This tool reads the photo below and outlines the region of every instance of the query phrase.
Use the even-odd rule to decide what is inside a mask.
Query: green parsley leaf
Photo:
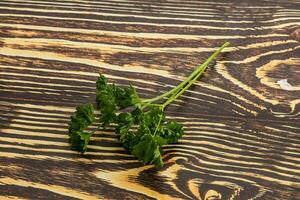
[[[163,132],[161,136],[166,139],[168,144],[177,143],[179,139],[183,136],[183,126],[177,122],[175,121],[168,121],[163,128]]]
[[[96,100],[97,104],[100,109],[101,113],[100,123],[101,123],[103,127],[107,127],[111,122],[115,121],[117,108],[117,104],[115,96],[115,90],[114,85],[108,85],[107,83],[107,79],[102,75],[100,75],[96,83],[97,92],[96,95]]]
[[[150,134],[145,134],[141,139],[139,143],[134,146],[132,152],[130,152],[134,155],[141,161],[145,164],[149,164],[154,163],[156,167],[160,167],[163,165],[162,158],[162,154],[161,156],[162,151],[161,148],[166,142],[164,139],[159,136],[153,136]]]
[[[165,93],[151,99],[141,99],[136,90],[132,85],[125,87],[117,86],[114,84],[108,84],[106,77],[100,73],[96,83],[96,99],[97,107],[101,113],[99,120],[101,127],[104,128],[108,126],[112,123],[116,124],[115,131],[123,145],[127,150],[145,164],[153,164],[157,167],[163,166],[163,161],[162,157],[163,151],[162,147],[167,144],[177,143],[183,134],[183,126],[179,123],[173,120],[167,121],[164,112],[167,106],[182,95],[201,75],[214,59],[229,43],[227,41],[203,63],[196,68],[185,80],[176,87]],[[71,144],[71,148],[84,153],[87,149],[90,138],[94,132],[89,132],[85,130],[95,121],[94,108],[90,103],[86,105],[78,106],[76,109],[75,115],[71,117],[71,121],[69,125],[69,141]],[[155,102],[160,102],[165,99],[164,103],[158,104]],[[133,111],[129,112],[130,108]]]
[[[91,104],[87,104],[85,105],[81,105],[76,108],[75,116],[71,116],[71,121],[69,125],[69,143],[71,143],[71,148],[80,152],[83,153],[87,150],[87,145],[89,141],[91,134],[87,132],[84,132],[84,128],[85,129],[94,122],[95,118],[94,113],[94,109],[92,105]]]
[[[118,87],[115,88],[115,93],[117,101],[117,104],[121,109],[129,107],[129,106],[138,105],[141,101],[135,89],[131,84],[129,87],[122,88]]]

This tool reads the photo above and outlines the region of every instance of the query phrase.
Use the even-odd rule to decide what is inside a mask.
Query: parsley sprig
[[[115,132],[125,148],[139,160],[145,164],[153,164],[157,167],[163,166],[163,161],[162,157],[163,151],[162,147],[167,144],[177,143],[179,139],[183,136],[183,125],[173,120],[166,120],[165,111],[166,107],[182,95],[201,75],[214,59],[230,43],[226,42],[201,65],[196,68],[183,82],[169,91],[151,99],[144,99],[139,96],[136,90],[132,85],[125,87],[118,86],[114,84],[108,84],[106,77],[100,73],[96,83],[96,102],[97,108],[101,113],[100,117],[96,117],[94,113],[94,108],[92,104],[79,105],[76,109],[75,115],[71,117],[71,121],[69,125],[69,141],[72,149],[82,153],[86,152],[90,138],[97,130],[106,128],[115,123]],[[92,131],[87,131],[88,127],[97,122],[100,124],[96,130]],[[156,103],[163,101],[164,99],[164,103]]]

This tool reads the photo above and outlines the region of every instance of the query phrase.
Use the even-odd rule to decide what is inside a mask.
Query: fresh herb
[[[201,75],[213,60],[229,43],[227,41],[201,65],[194,70],[183,82],[169,91],[154,98],[148,99],[144,99],[139,96],[136,90],[132,85],[125,87],[118,86],[114,84],[108,84],[106,77],[101,74],[97,80],[96,85],[96,104],[101,114],[99,118],[95,117],[93,106],[90,104],[78,106],[76,109],[75,115],[71,117],[71,121],[69,125],[69,141],[71,144],[71,148],[82,153],[86,151],[90,138],[97,130],[108,127],[112,123],[116,124],[115,131],[126,150],[127,150],[145,164],[153,164],[157,167],[163,166],[163,161],[162,157],[163,151],[162,147],[167,144],[177,143],[179,139],[183,136],[183,127],[180,123],[173,120],[167,120],[165,116],[165,110],[169,104],[182,95]],[[96,130],[87,132],[87,128],[96,121],[100,124]],[[164,100],[164,103],[156,103],[161,101]]]
[[[86,132],[85,129],[95,121],[94,113],[94,109],[92,105],[88,104],[86,105],[81,105],[76,108],[75,116],[71,116],[71,121],[69,125],[69,142],[71,143],[71,147],[73,150],[77,150],[83,153],[87,150],[87,145],[92,134],[91,132]]]

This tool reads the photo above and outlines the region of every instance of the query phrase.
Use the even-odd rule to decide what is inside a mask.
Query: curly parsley
[[[106,77],[100,73],[96,83],[96,99],[97,109],[99,109],[101,114],[100,118],[96,118],[94,112],[94,108],[91,104],[81,105],[76,108],[75,115],[71,117],[71,121],[69,125],[69,141],[72,149],[82,153],[86,152],[90,138],[96,130],[92,131],[85,131],[89,126],[95,122],[100,123],[99,129],[108,127],[112,123],[116,124],[115,131],[124,147],[128,151],[144,164],[153,164],[157,167],[163,166],[163,161],[162,157],[163,151],[162,147],[167,144],[177,143],[179,139],[183,136],[183,127],[180,123],[173,120],[167,120],[164,112],[167,106],[170,104],[189,88],[200,76],[214,59],[229,43],[227,41],[201,65],[194,70],[187,79],[171,90],[163,94],[151,99],[144,99],[140,98],[136,90],[132,85],[125,87],[118,86],[114,84],[108,84]],[[124,112],[124,109],[131,107],[132,111]],[[164,103],[158,104],[155,102],[166,99]]]

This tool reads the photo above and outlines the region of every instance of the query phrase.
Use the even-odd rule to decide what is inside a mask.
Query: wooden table
[[[39,0],[1,0],[0,8],[0,199],[178,199],[265,199],[300,199],[300,52],[300,1],[295,0],[275,1],[195,1],[162,0],[156,1],[128,0],[103,0],[99,1],[69,0],[43,1]],[[67,141],[67,128],[70,116],[78,104],[95,101],[95,81],[100,71],[117,84],[133,84],[144,97],[153,97],[176,85],[225,41],[230,41],[231,45],[207,72],[203,78],[168,110],[168,116],[182,122],[186,132],[179,144],[165,147],[165,166],[160,169],[142,165],[124,151],[112,130],[99,132],[93,138],[87,154],[83,157],[71,150]]]

